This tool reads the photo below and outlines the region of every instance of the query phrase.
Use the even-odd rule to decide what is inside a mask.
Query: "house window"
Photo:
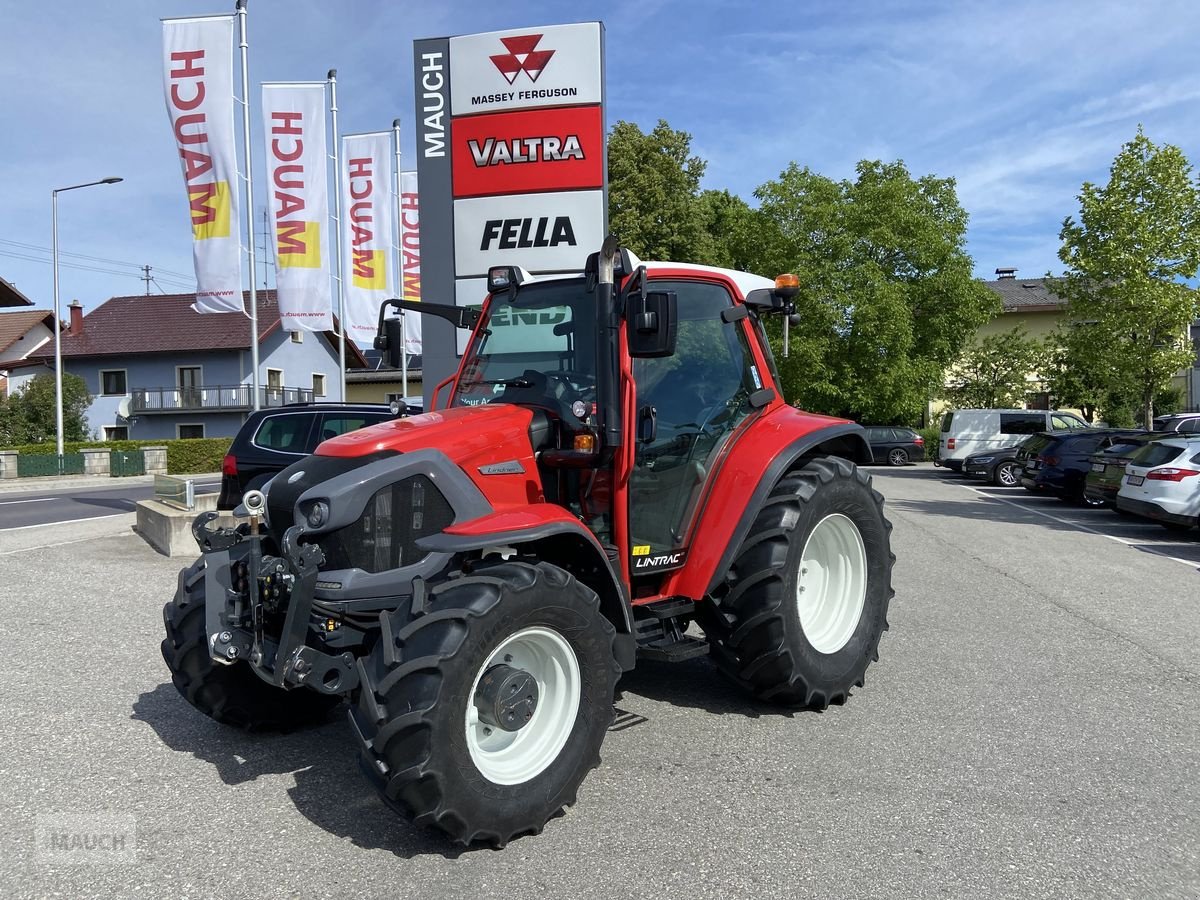
[[[128,426],[103,426],[104,441],[123,441],[128,440]]]
[[[189,439],[202,438],[205,436],[204,431],[204,426],[201,422],[200,424],[177,424],[177,437],[181,439]]]
[[[314,373],[312,377],[312,390],[315,397],[322,397],[326,396],[326,375],[319,373]]]
[[[283,370],[279,369],[275,369],[267,368],[267,390],[273,393],[278,393],[282,390],[283,384]]]
[[[290,338],[292,343],[300,344],[303,343],[303,331],[294,331],[290,333]]]
[[[198,408],[203,406],[202,385],[202,366],[179,366],[177,370],[177,383],[180,395],[180,408]]]
[[[124,395],[128,393],[127,388],[127,377],[126,370],[100,370],[101,396]]]

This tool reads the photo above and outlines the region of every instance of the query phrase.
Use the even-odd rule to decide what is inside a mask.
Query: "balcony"
[[[252,385],[207,386],[195,388],[168,387],[132,389],[130,411],[134,415],[185,412],[230,412],[247,411],[252,408],[253,390]],[[260,387],[260,408],[280,407],[289,404],[314,402],[314,395],[311,389],[291,387],[273,388]]]

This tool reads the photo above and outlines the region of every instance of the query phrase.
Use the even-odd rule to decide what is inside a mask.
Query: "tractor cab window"
[[[720,313],[734,304],[730,293],[720,285],[698,282],[653,282],[653,289],[677,292],[679,321],[675,354],[670,357],[634,360],[638,411],[653,407],[657,429],[652,441],[638,441],[630,487],[630,537],[636,554],[651,555],[681,547],[698,500],[714,461],[734,429],[750,414],[749,396],[762,386],[741,322],[723,323]]]
[[[495,295],[470,347],[450,405],[459,406],[499,402],[538,406],[558,413],[569,409],[574,400],[595,400],[595,325],[594,296],[586,292],[583,278],[574,281],[526,285],[514,296],[504,293]]]

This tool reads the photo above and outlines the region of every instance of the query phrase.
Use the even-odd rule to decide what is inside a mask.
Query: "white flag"
[[[327,148],[325,122],[325,85],[263,84],[262,103],[270,209],[274,223],[277,297],[284,331],[329,331],[334,327],[331,307],[328,238]]]
[[[343,288],[345,295],[346,334],[362,345],[370,347],[375,337],[380,306],[385,299],[398,296],[392,262],[395,228],[391,186],[393,178],[392,153],[392,131],[373,134],[350,135],[343,138],[342,173],[342,212],[340,216],[343,232]]]
[[[190,209],[197,288],[196,312],[244,312],[239,238],[238,181],[235,141],[233,84],[233,16],[163,20],[164,87],[167,107],[181,162]]]
[[[400,248],[402,288],[402,299],[421,301],[419,216],[419,199],[416,171],[400,173]],[[407,313],[405,317],[405,348],[407,353],[419,355],[422,351],[422,314]]]

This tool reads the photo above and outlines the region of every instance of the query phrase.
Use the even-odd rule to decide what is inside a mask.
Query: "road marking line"
[[[0,551],[0,556],[6,555],[10,555],[44,549],[55,548],[77,543],[94,541],[98,539],[97,535],[91,537],[78,539],[37,546],[6,551]],[[134,537],[139,536],[132,532],[120,532],[115,534],[99,536],[104,538],[113,537]]]
[[[49,497],[45,498],[38,498],[19,500],[0,500],[0,504],[11,504],[37,502],[45,502],[60,498],[54,498]]]
[[[86,517],[45,523],[41,523],[23,526],[16,526],[8,528],[0,528],[0,531],[6,532],[61,525],[95,521],[117,517],[131,515],[133,510],[126,512],[100,516]]]
[[[1007,504],[1021,510],[1045,517],[1079,530],[1093,534],[1132,548],[1144,551],[1181,564],[1195,570],[1200,570],[1200,564],[1164,553],[1142,543],[1133,542],[1089,527],[1019,503],[1015,501],[985,493],[981,490],[969,485],[958,484],[958,486],[986,499]]]

